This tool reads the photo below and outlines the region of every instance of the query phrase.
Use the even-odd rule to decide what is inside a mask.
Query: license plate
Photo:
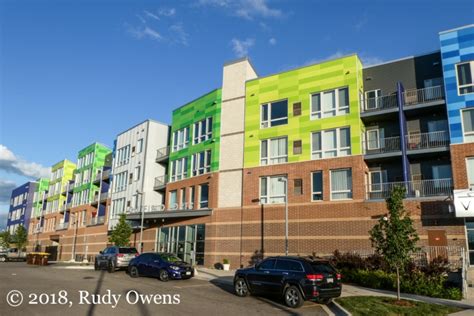
[[[187,270],[186,275],[191,275],[191,273],[192,272],[188,271]]]
[[[332,278],[327,278],[326,281],[327,279],[327,283],[333,283],[334,281],[334,279]]]

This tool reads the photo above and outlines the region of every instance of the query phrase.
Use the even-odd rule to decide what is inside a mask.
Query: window
[[[125,198],[121,198],[113,201],[112,208],[112,217],[114,217],[124,212],[125,204]]]
[[[302,112],[301,107],[301,102],[298,102],[293,104],[293,116],[300,116]]]
[[[293,180],[294,188],[294,194],[297,195],[302,195],[303,193],[303,180],[301,179],[295,179]]]
[[[470,93],[474,93],[474,61],[469,61],[471,62],[461,63],[456,65],[456,71],[457,77],[458,91],[459,95],[469,94]]]
[[[315,119],[347,114],[349,113],[349,92],[348,88],[340,88],[338,89],[316,93],[311,95],[311,119]]]
[[[297,141],[293,141],[293,153],[294,155],[299,154],[303,153],[302,152],[302,141],[300,140],[295,140]]]
[[[350,128],[338,128],[333,130],[328,130],[317,132],[312,133],[312,159],[318,159],[332,157],[346,156],[351,154],[350,132]]]
[[[183,210],[187,208],[186,205],[186,189],[184,188],[180,190],[180,209],[184,209]]]
[[[287,99],[282,101],[279,101],[271,103],[263,104],[261,107],[261,128],[266,128],[276,126],[283,125],[288,123],[288,103]]]
[[[261,165],[276,164],[283,163],[287,162],[288,155],[287,146],[287,140],[286,136],[281,138],[277,138],[268,140],[261,140]]]
[[[212,138],[212,117],[209,117],[205,119],[195,123],[194,125],[193,142],[195,144],[197,144]]]
[[[335,200],[352,199],[352,178],[351,169],[341,169],[337,170],[330,170],[331,176],[331,200]]]
[[[168,208],[171,209],[176,209],[178,208],[177,201],[177,192],[175,189],[174,191],[170,191],[170,196]]]
[[[136,169],[135,170],[133,174],[134,176],[134,181],[136,181],[140,180],[140,176],[141,168],[142,167],[138,166],[134,168]]]
[[[189,205],[189,209],[194,209],[195,192],[195,187],[193,186],[189,188],[190,192],[190,196]]]
[[[137,148],[136,152],[139,153],[141,153],[143,149],[143,139],[139,139],[137,142],[136,148]]]
[[[463,129],[464,141],[467,142],[474,142],[474,108],[470,108],[472,109],[465,109],[461,111],[462,115]]]
[[[181,129],[173,133],[173,151],[177,151],[187,147],[189,143],[189,126],[185,128]]]
[[[376,90],[367,91],[365,94],[366,100],[366,110],[375,109],[379,108],[381,104],[380,105],[381,97],[380,99],[381,94],[381,90],[380,89],[376,89]]]
[[[116,155],[116,166],[120,166],[128,163],[130,156],[130,145],[126,145],[118,149]]]
[[[202,152],[197,153],[192,156],[192,175],[194,176],[199,175],[210,172],[211,170],[211,150],[207,150]]]
[[[373,150],[381,148],[380,147],[379,129],[371,129],[371,130],[367,130],[366,134],[367,136],[367,150]]]
[[[209,206],[208,202],[209,194],[209,185],[207,184],[204,184],[200,185],[199,206],[201,208],[208,208]]]
[[[382,171],[378,170],[380,171],[373,171],[369,172],[369,188],[370,192],[382,192],[382,181],[383,183]]]
[[[322,201],[323,199],[323,188],[322,171],[316,171],[312,173],[312,201]]]
[[[467,174],[468,182],[468,187],[473,189],[474,191],[474,157],[470,157],[466,159]]]
[[[260,177],[260,204],[268,204],[285,203],[286,197],[286,183],[287,179],[286,176],[274,176],[270,177]]]
[[[259,265],[259,269],[262,270],[273,270],[275,267],[276,260],[274,259],[263,260]]]
[[[119,192],[125,190],[127,185],[127,178],[128,176],[127,171],[126,171],[116,175],[113,180],[114,182],[114,190],[115,192]]]
[[[186,157],[172,161],[171,166],[171,180],[172,182],[177,181],[183,179],[187,177],[187,169],[188,159],[189,158]]]

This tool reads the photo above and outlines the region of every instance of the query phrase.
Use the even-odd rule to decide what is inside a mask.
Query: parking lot
[[[277,297],[254,297],[240,298],[234,295],[231,284],[215,281],[209,281],[196,278],[189,280],[162,282],[152,278],[131,279],[124,271],[118,271],[112,274],[106,272],[78,268],[68,269],[64,266],[53,264],[47,267],[31,266],[21,262],[13,262],[0,264],[0,315],[65,315],[123,315],[181,315],[186,314],[209,315],[256,315],[328,315],[323,306],[307,301],[302,308],[294,310],[282,305]],[[7,294],[13,290],[19,290],[23,296],[23,301],[20,306],[13,308],[7,302]],[[18,304],[18,296],[13,296],[14,301]]]

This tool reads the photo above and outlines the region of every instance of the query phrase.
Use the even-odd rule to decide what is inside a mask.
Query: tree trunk
[[[396,269],[397,279],[397,300],[400,301],[400,279],[399,268],[397,265]]]

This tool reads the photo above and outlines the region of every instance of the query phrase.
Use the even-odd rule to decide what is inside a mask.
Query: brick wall
[[[454,185],[454,189],[467,189],[468,187],[466,160],[467,157],[474,157],[474,143],[467,143],[461,144],[451,145],[451,157],[453,176]]]

